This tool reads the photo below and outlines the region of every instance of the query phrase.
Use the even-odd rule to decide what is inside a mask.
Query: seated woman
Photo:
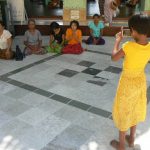
[[[24,45],[26,46],[25,51],[25,55],[38,54],[43,54],[45,53],[43,48],[42,47],[42,37],[40,31],[36,29],[35,20],[32,19],[28,21],[28,27],[29,29],[25,32],[24,39]]]
[[[11,33],[7,30],[4,29],[5,26],[3,22],[1,20],[0,22],[0,59],[12,59],[14,56],[14,52],[11,51],[12,41],[12,37]]]
[[[47,52],[57,53],[61,53],[62,51],[63,45],[64,47],[65,40],[65,36],[64,32],[60,27],[58,23],[54,22],[52,22],[50,26],[51,30],[50,37],[50,45],[46,48],[47,50]]]
[[[105,43],[105,40],[102,38],[104,25],[100,20],[100,16],[97,14],[96,13],[93,17],[93,21],[88,24],[90,25],[88,25],[90,29],[90,37],[84,42],[87,44],[102,45],[106,44]]]
[[[66,34],[66,39],[68,43],[63,49],[63,53],[68,54],[66,53],[71,54],[79,54],[83,52],[83,49],[81,45],[82,39],[82,33],[80,29],[79,30],[79,25],[78,21],[74,21],[76,20],[72,21],[71,20],[70,26],[71,27],[67,29]]]

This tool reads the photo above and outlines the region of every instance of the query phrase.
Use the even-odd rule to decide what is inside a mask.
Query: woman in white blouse
[[[0,22],[0,59],[12,59],[14,55],[15,54],[11,51],[12,39],[12,35],[9,31],[4,29],[4,27],[5,27],[3,22],[1,20]]]

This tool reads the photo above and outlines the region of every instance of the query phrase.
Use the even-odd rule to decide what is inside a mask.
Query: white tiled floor
[[[30,91],[21,87],[16,86],[0,80],[0,150],[109,150],[113,150],[109,144],[110,140],[118,137],[118,132],[114,125],[112,120],[102,114],[94,114],[94,113],[82,110],[79,106],[77,108],[67,104],[65,104],[53,99],[53,94],[51,97],[45,96],[35,91]],[[119,78],[119,73],[114,73],[104,70],[110,66],[121,68],[122,66],[122,60],[118,62],[111,62],[110,56],[111,52],[113,46],[114,38],[110,37],[104,37],[106,40],[106,46],[86,46],[89,51],[87,51],[80,55],[61,55],[49,60],[16,73],[9,76],[9,78],[34,87],[39,88],[47,92],[52,92],[52,93],[80,103],[91,107],[95,107],[100,110],[103,110],[107,112],[111,112],[114,98]],[[0,60],[0,75],[4,74],[23,67],[43,59],[55,55],[53,54],[40,55],[32,55],[27,57],[22,61],[18,62],[14,61],[8,61]],[[150,135],[149,128],[150,130],[150,110],[149,112],[150,105],[148,105],[148,111],[147,120],[139,125],[137,129],[136,148],[138,150],[149,150],[150,145],[149,141]],[[87,74],[82,72],[88,67],[79,65],[77,64],[83,61],[88,61],[94,64],[89,67],[91,68],[100,70],[101,72],[94,75]],[[59,74],[57,74],[67,69],[79,72],[71,77],[67,77]],[[17,43],[23,50],[22,37],[16,37],[13,46],[14,50]],[[148,81],[148,85],[150,85],[150,66],[148,63],[146,70]],[[102,86],[86,82],[89,81],[105,82],[105,85]],[[43,37],[45,46],[49,41],[48,37]],[[101,53],[107,53],[106,55]]]

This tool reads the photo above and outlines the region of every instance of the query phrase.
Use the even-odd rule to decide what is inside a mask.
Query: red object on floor
[[[72,44],[74,45],[69,44],[63,48],[62,53],[67,54],[81,54],[84,50],[81,45],[82,44]]]

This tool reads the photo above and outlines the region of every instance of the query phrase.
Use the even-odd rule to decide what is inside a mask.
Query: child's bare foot
[[[119,142],[115,140],[112,140],[110,143],[111,146],[117,150],[125,150],[125,149],[120,147]]]
[[[130,135],[126,135],[126,137],[125,138],[130,148],[131,146],[133,149],[134,145],[134,139],[132,139],[131,140]]]

